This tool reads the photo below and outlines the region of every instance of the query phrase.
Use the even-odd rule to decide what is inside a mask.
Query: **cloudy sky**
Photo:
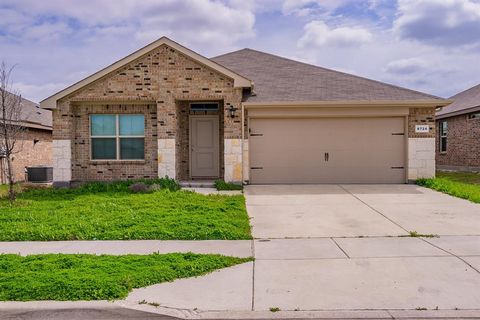
[[[247,47],[276,54],[306,62],[371,78],[446,97],[480,83],[480,0],[80,0],[0,0],[0,59],[9,65],[16,65],[13,82],[16,88],[27,98],[38,101],[106,66],[164,35],[208,57]]]

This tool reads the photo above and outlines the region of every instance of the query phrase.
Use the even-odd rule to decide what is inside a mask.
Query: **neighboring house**
[[[459,93],[450,98],[454,103],[436,113],[437,122],[436,149],[436,161],[438,169],[450,170],[473,171],[480,171],[480,84],[469,89]]]
[[[179,180],[204,179],[222,179],[233,182],[266,183],[402,183],[422,177],[432,177],[435,173],[435,108],[447,105],[449,101],[430,95],[248,49],[241,50],[210,59],[204,57],[164,37],[102,70],[42,101],[41,107],[53,110],[54,181],[58,185],[67,185],[73,181],[149,178],[168,176]]]
[[[52,113],[48,110],[41,109],[39,105],[29,100],[21,98],[21,108],[20,117],[22,121],[21,125],[25,127],[25,131],[22,134],[22,139],[17,142],[17,152],[13,155],[12,160],[15,181],[24,181],[26,177],[25,171],[26,167],[35,166],[52,166]],[[0,183],[7,183],[6,168],[6,160],[0,152]]]

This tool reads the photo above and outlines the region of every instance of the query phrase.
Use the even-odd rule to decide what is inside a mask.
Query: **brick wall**
[[[131,102],[148,104],[155,103],[156,119],[151,118],[148,130],[156,130],[156,139],[174,139],[179,137],[185,140],[188,135],[185,131],[185,125],[180,118],[182,114],[178,109],[181,105],[177,101],[223,101],[222,119],[224,119],[221,139],[241,138],[241,112],[233,119],[228,116],[228,108],[232,105],[240,109],[243,89],[233,88],[233,80],[196,62],[179,52],[167,46],[163,45],[133,62],[80,90],[64,98],[57,103],[57,109],[53,111],[54,133],[54,140],[76,140],[72,147],[72,162],[73,179],[120,179],[158,174],[158,169],[154,170],[153,165],[157,166],[157,160],[149,153],[149,157],[144,166],[140,166],[136,163],[124,163],[120,166],[114,163],[97,164],[92,162],[84,155],[87,146],[79,140],[88,140],[84,118],[86,114],[85,108],[95,102],[98,112],[107,105],[122,105],[121,112],[131,112],[127,106]],[[175,164],[178,178],[180,172],[185,178],[185,141],[177,141],[177,145],[181,144],[184,148],[178,151],[182,162]],[[222,141],[220,153],[223,154]],[[151,148],[146,146],[146,150]]]
[[[468,170],[472,169],[476,170],[480,170],[480,118],[468,119],[468,115],[464,114],[448,118],[437,120],[437,128],[439,128],[438,122],[443,121],[447,121],[448,126],[447,137],[447,153],[439,153],[439,130],[436,131],[436,161],[438,168],[451,169]]]
[[[435,107],[429,108],[410,108],[408,119],[408,138],[435,138]],[[430,129],[429,133],[415,133],[415,125],[429,125]]]
[[[31,128],[28,128],[23,134],[23,139],[18,144],[18,153],[14,154],[12,163],[14,170],[15,181],[25,181],[25,167],[43,165],[52,166],[52,135],[51,131]],[[7,181],[5,176],[0,174],[0,183],[6,183]],[[4,161],[1,165],[5,166]]]

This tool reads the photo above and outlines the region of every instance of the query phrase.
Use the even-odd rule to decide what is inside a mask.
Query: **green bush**
[[[226,182],[222,180],[216,180],[214,184],[216,189],[220,191],[242,190],[243,190],[243,186],[239,184],[229,183]]]

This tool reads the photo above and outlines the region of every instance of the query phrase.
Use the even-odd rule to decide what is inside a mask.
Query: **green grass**
[[[243,196],[204,195],[191,192],[162,190],[151,193],[132,194],[128,189],[128,183],[106,184],[94,183],[75,189],[39,189],[27,190],[19,194],[18,199],[11,205],[7,199],[0,199],[0,241],[16,241],[29,240],[33,241],[66,240],[160,239],[165,240],[176,239],[189,240],[222,239],[251,239],[250,227]]]
[[[172,253],[171,254],[131,255],[116,256],[108,255],[79,255],[53,254],[25,256],[13,255],[0,255],[0,301],[63,300],[109,300],[125,298],[132,289],[169,281],[177,279],[202,275],[218,269],[252,260],[248,259],[213,255]]]
[[[430,179],[421,179],[417,180],[417,184],[460,198],[466,199],[476,203],[480,203],[480,193],[479,174],[475,173],[455,172],[437,172],[437,177]]]
[[[215,183],[215,188],[219,191],[224,191],[239,190],[243,190],[243,186],[239,184],[229,183],[226,182],[222,180],[216,180]]]
[[[480,173],[472,172],[449,172],[439,171],[435,174],[437,178],[444,178],[453,181],[465,183],[470,184],[480,184]]]

